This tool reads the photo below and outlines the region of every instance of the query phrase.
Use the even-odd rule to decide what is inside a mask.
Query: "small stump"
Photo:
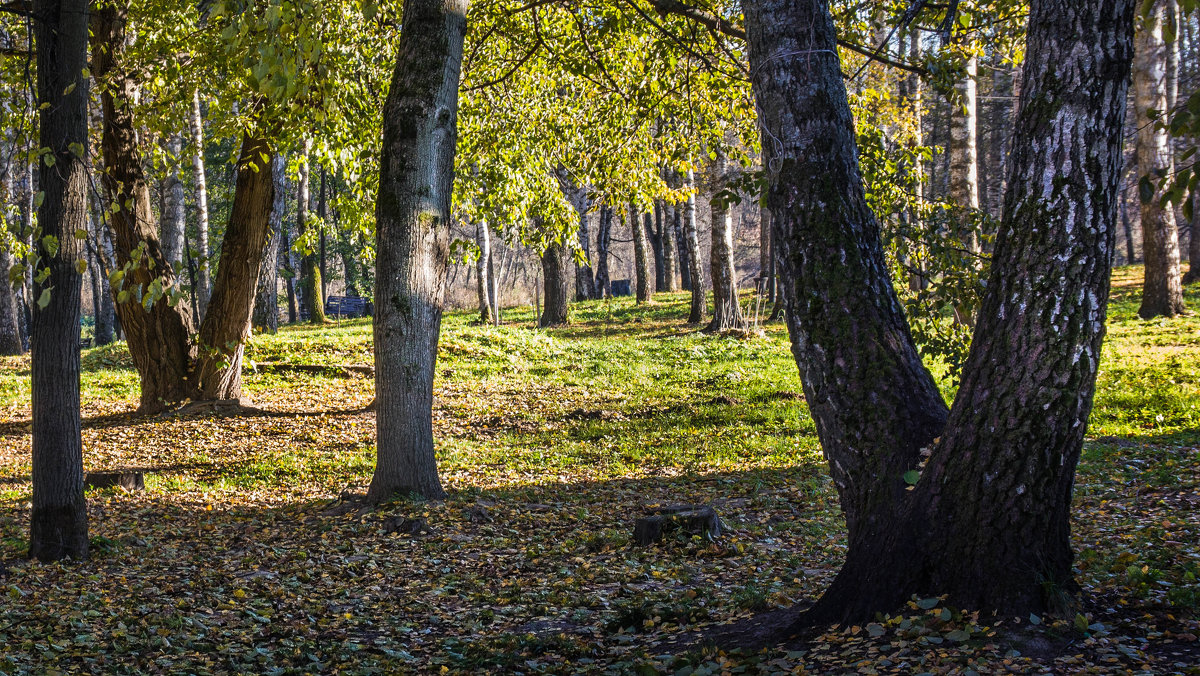
[[[649,516],[639,518],[635,521],[633,540],[638,546],[646,546],[659,541],[667,534],[681,530],[687,533],[711,539],[721,536],[723,526],[714,508],[707,505],[682,505],[652,509]]]
[[[119,487],[129,491],[144,490],[144,474],[139,471],[129,471],[125,472],[93,472],[85,474],[85,488],[102,488]]]

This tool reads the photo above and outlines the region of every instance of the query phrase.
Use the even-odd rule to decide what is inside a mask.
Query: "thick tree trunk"
[[[644,226],[635,205],[631,203],[627,210],[631,236],[633,242],[636,283],[636,300],[639,303],[652,301],[652,287],[653,281],[650,277],[646,231],[648,224]]]
[[[98,8],[92,19],[92,71],[96,78],[107,83],[101,90],[103,121],[101,144],[105,170],[99,178],[114,209],[108,216],[116,251],[116,310],[141,380],[140,412],[159,412],[170,404],[187,398],[186,380],[196,350],[190,341],[194,330],[186,301],[169,302],[168,294],[177,292],[175,275],[160,245],[152,211],[148,184],[140,158],[137,128],[132,115],[132,102],[137,99],[139,86],[133,77],[124,71],[121,60],[126,46],[126,8],[109,5]]]
[[[833,25],[826,0],[762,0],[745,6],[753,85],[764,130],[783,145],[764,144],[769,190],[792,343],[808,401],[848,522],[847,561],[830,588],[802,622],[861,621],[877,611],[897,609],[913,594],[947,594],[950,605],[1014,613],[1044,612],[1052,603],[1045,591],[1072,589],[1067,531],[1070,490],[1090,407],[1104,323],[1112,251],[1133,0],[1034,1],[1030,17],[1024,92],[1005,209],[983,311],[950,421],[933,379],[921,364],[887,274],[875,219],[866,205],[857,165],[854,131],[837,60]],[[922,449],[941,436],[922,475]],[[1043,179],[1057,169],[1064,180]]]
[[[489,229],[486,221],[479,221],[476,225],[476,243],[480,251],[480,255],[476,262],[477,274],[477,292],[480,315],[480,322],[484,324],[495,324],[496,322],[489,271],[491,267],[492,254]]]
[[[88,178],[81,148],[87,145],[87,107],[89,83],[81,74],[87,64],[88,4],[85,0],[38,0],[33,7],[35,17],[38,101],[47,104],[39,108],[39,144],[54,164],[40,163],[39,189],[44,197],[38,209],[40,269],[48,272],[47,278],[34,280],[31,369],[32,411],[32,510],[30,518],[30,556],[44,561],[87,558],[89,546],[86,503],[83,492],[82,451],[80,413],[80,366],[79,343],[81,275],[75,265],[84,254],[84,240],[74,234],[87,228]],[[53,248],[46,246],[52,238],[58,242]]]
[[[198,267],[198,288],[194,290],[198,316],[202,318],[206,316],[211,290],[209,234],[209,218],[205,159],[204,154],[205,148],[199,91],[193,91],[193,98],[189,121],[191,135],[197,233]]]
[[[729,206],[721,197],[710,200],[711,214],[711,238],[710,263],[713,282],[713,294],[714,308],[713,317],[706,330],[710,332],[718,332],[745,327],[738,296],[736,271],[733,256],[733,226]],[[718,153],[711,186],[714,193],[724,190],[726,181],[727,161],[723,154]]]
[[[299,168],[297,186],[297,212],[296,221],[298,238],[306,244],[301,259],[300,282],[303,307],[311,323],[321,324],[326,321],[322,288],[322,278],[316,249],[308,246],[308,231],[311,225],[309,217],[310,187],[310,173],[308,159],[310,141],[306,140]]]
[[[683,225],[688,274],[687,285],[691,292],[691,302],[688,323],[697,324],[702,322],[706,314],[706,294],[698,232],[694,172],[689,168],[685,175],[685,187],[690,190],[686,205]]]
[[[161,242],[164,259],[177,272],[183,261],[183,248],[185,244],[185,230],[186,226],[184,188],[180,175],[179,161],[182,157],[182,137],[176,133],[169,136],[167,148],[169,166],[164,186],[161,231]]]
[[[274,185],[274,193],[269,221],[267,242],[264,248],[257,286],[252,322],[253,327],[272,333],[277,333],[279,323],[278,294],[278,260],[284,215],[286,208],[286,157],[280,153],[272,161],[272,174]]]
[[[433,499],[445,496],[437,470],[432,431],[433,381],[445,291],[445,280],[449,249],[459,79],[468,0],[408,0],[404,3],[402,26],[392,83],[384,109],[381,169],[376,210],[377,269],[374,334],[377,405],[377,463],[368,494],[369,500],[382,501],[397,493],[414,493]]]
[[[541,257],[541,265],[545,302],[539,320],[539,328],[568,324],[570,293],[570,272],[572,257],[570,249],[563,245],[555,243],[546,248]]]
[[[267,242],[274,197],[274,150],[268,140],[244,134],[236,171],[234,200],[222,244],[217,274],[209,304],[209,312],[204,316],[199,331],[199,348],[190,380],[190,396],[197,400],[242,400],[241,367],[245,340],[250,334],[251,320],[264,248]]]
[[[1134,99],[1137,161],[1140,180],[1160,186],[1161,178],[1173,170],[1172,152],[1168,133],[1150,120],[1149,111],[1163,111],[1167,109],[1167,47],[1162,33],[1167,19],[1165,2],[1157,2],[1147,15],[1139,16],[1133,78],[1135,90]],[[1145,279],[1139,315],[1145,319],[1160,316],[1173,317],[1186,310],[1182,293],[1179,244],[1173,208],[1159,206],[1163,192],[1161,187],[1141,203],[1141,222],[1143,238],[1142,254],[1145,262]]]
[[[595,282],[596,288],[596,294],[598,298],[612,298],[611,281],[609,269],[609,260],[612,224],[614,212],[611,207],[603,206],[600,211],[599,225],[597,240],[597,262]]]

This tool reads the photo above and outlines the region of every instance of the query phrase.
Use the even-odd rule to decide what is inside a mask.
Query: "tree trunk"
[[[833,583],[801,623],[856,622],[901,606],[912,594],[947,595],[949,605],[1007,613],[1044,612],[1053,602],[1044,593],[1071,590],[1068,520],[1070,489],[1091,403],[1104,323],[1113,239],[1133,0],[1034,0],[1030,16],[1024,91],[1003,218],[984,307],[950,420],[932,377],[920,362],[888,275],[875,218],[866,205],[855,149],[855,135],[836,52],[834,28],[826,0],[761,0],[745,5],[751,73],[764,133],[783,142],[763,145],[769,192],[792,345],[808,401],[846,516],[850,543],[846,562]],[[922,476],[920,451],[940,436]],[[1043,180],[1055,170],[1064,172],[1063,181]]]
[[[230,220],[226,228],[208,313],[204,316],[199,331],[199,350],[190,379],[191,397],[197,400],[242,400],[241,367],[245,339],[250,335],[251,320],[264,248],[267,242],[274,199],[274,150],[268,140],[244,134],[239,158],[236,167],[236,180]]]
[[[416,493],[432,500],[445,496],[437,470],[432,431],[433,384],[439,332],[443,310],[449,246],[459,79],[468,0],[406,0],[393,78],[384,110],[381,169],[376,207],[377,268],[374,334],[377,404],[377,463],[368,494],[369,500],[382,501],[397,493]]]
[[[684,218],[684,234],[688,273],[687,280],[691,293],[691,302],[688,323],[697,325],[703,321],[706,313],[706,294],[700,249],[697,221],[694,171],[689,168],[685,175],[685,186],[689,191]]]
[[[1142,254],[1145,262],[1145,278],[1142,301],[1138,314],[1145,319],[1160,316],[1172,317],[1186,311],[1182,291],[1178,236],[1173,207],[1159,205],[1163,194],[1162,180],[1173,168],[1171,144],[1167,132],[1151,121],[1149,111],[1166,111],[1168,97],[1166,76],[1167,48],[1162,32],[1167,19],[1165,2],[1157,2],[1147,15],[1139,16],[1134,66],[1136,149],[1140,187],[1144,196],[1141,206],[1141,222],[1143,238]]]
[[[298,301],[296,291],[296,267],[293,262],[292,247],[288,225],[286,221],[281,223],[280,230],[281,237],[279,254],[282,258],[282,265],[285,275],[285,284],[288,306],[288,323],[295,323],[298,319]]]
[[[322,324],[326,321],[322,288],[322,278],[316,249],[310,246],[309,226],[310,174],[308,159],[310,140],[305,140],[298,174],[297,189],[297,236],[303,243],[303,251],[301,259],[300,282],[303,307],[311,323]]]
[[[1182,280],[1183,284],[1191,284],[1200,281],[1200,196],[1199,191],[1193,191],[1190,196],[1192,209],[1192,215],[1189,239],[1189,270]]]
[[[662,209],[664,218],[662,235],[664,276],[666,285],[662,290],[669,292],[675,292],[679,290],[678,283],[678,270],[677,229],[678,219],[675,206],[664,203],[660,200],[659,205]]]
[[[164,199],[162,211],[161,241],[164,258],[174,271],[178,271],[182,263],[186,227],[184,191],[183,183],[180,177],[179,161],[182,155],[182,137],[176,133],[169,136],[167,150],[169,167],[164,183]]]
[[[710,201],[711,213],[711,239],[710,262],[713,285],[714,312],[712,320],[706,329],[709,333],[745,328],[738,295],[736,271],[733,256],[733,233],[732,218],[728,203],[718,196]],[[714,168],[712,187],[714,194],[724,190],[726,181],[727,159],[719,152]]]
[[[638,303],[649,302],[651,298],[653,280],[649,278],[650,273],[647,248],[646,231],[635,205],[630,203],[627,210],[631,236],[633,242],[635,265],[636,287],[636,299]]]
[[[681,290],[691,291],[690,260],[683,222],[685,213],[678,203],[673,206],[673,224],[678,262],[677,266],[679,270]]]
[[[597,264],[595,281],[597,298],[612,298],[611,281],[609,270],[609,260],[612,223],[614,215],[614,211],[611,207],[603,206],[600,211],[599,227],[597,239]]]
[[[662,204],[660,200],[655,200],[653,210],[653,222],[647,213],[646,220],[649,243],[654,256],[655,278],[653,290],[657,292],[667,291],[666,273],[664,262],[665,255],[664,251],[663,222]]]
[[[19,355],[25,353],[20,328],[20,308],[10,280],[10,271],[15,263],[15,259],[6,246],[0,252],[0,355]],[[18,233],[11,232],[12,225],[17,219],[10,218],[9,213],[15,196],[13,174],[21,165],[16,156],[16,135],[14,134],[13,150],[6,159],[7,169],[0,178],[0,225],[11,230],[3,235],[5,240],[9,237],[16,237]]]
[[[103,113],[101,144],[104,168],[99,179],[114,209],[108,215],[116,252],[115,275],[116,310],[141,380],[140,411],[146,413],[159,412],[169,404],[187,397],[186,380],[196,350],[190,341],[194,330],[186,301],[170,302],[169,294],[178,293],[175,276],[158,240],[146,176],[142,165],[136,124],[131,113],[140,88],[134,77],[124,71],[122,60],[126,46],[126,9],[106,4],[95,11],[92,20],[92,73],[109,84],[100,90]]]
[[[83,492],[82,451],[80,412],[80,362],[79,343],[81,276],[75,265],[84,253],[84,240],[74,234],[87,228],[88,176],[81,149],[87,145],[87,107],[89,83],[81,74],[87,64],[88,4],[85,0],[39,0],[34,3],[38,101],[47,104],[39,108],[39,144],[53,160],[53,167],[39,162],[39,187],[43,197],[38,213],[39,236],[36,241],[39,273],[49,275],[40,281],[35,277],[31,365],[32,415],[32,510],[30,518],[30,556],[45,561],[87,558],[89,545],[86,504]]]
[[[320,173],[321,177],[318,201],[318,214],[321,220],[321,225],[319,233],[319,264],[318,269],[320,282],[319,286],[322,304],[322,315],[324,315],[324,301],[328,294],[328,286],[329,280],[327,268],[327,231],[330,225],[330,221],[328,209],[327,180],[327,172],[323,166]]]
[[[979,194],[977,138],[978,107],[977,102],[977,81],[978,59],[973,55],[966,61],[966,76],[955,83],[955,99],[951,102],[949,114],[950,124],[948,183],[950,201],[957,207],[954,214],[959,229],[958,236],[965,250],[963,255],[965,268],[974,269],[978,266],[977,255],[981,253],[980,237],[972,222],[972,213],[980,207]],[[956,320],[971,327],[974,322],[973,312],[962,306],[954,308]]]
[[[490,277],[488,273],[491,266],[492,255],[488,225],[485,221],[479,221],[476,225],[476,242],[481,254],[477,260],[477,291],[480,315],[480,322],[484,324],[495,324],[494,305],[494,299],[491,294]]]
[[[194,290],[198,316],[203,318],[206,314],[211,292],[209,234],[209,220],[205,160],[204,154],[205,148],[199,91],[193,91],[193,100],[189,119],[193,154],[193,163],[198,255],[198,288]]]
[[[1123,196],[1121,196],[1119,208],[1126,250],[1126,264],[1133,264],[1138,262],[1135,246],[1133,230],[1129,213],[1128,199]]]
[[[568,324],[570,292],[570,269],[572,258],[570,249],[562,244],[555,243],[547,247],[541,256],[541,263],[545,302],[539,320],[539,328]]]
[[[91,203],[96,217],[94,221],[94,231],[95,251],[93,251],[92,262],[96,281],[93,288],[100,288],[100,311],[96,321],[95,338],[95,345],[106,345],[115,341],[116,315],[113,296],[109,282],[110,267],[114,254],[110,231],[99,216],[102,207],[98,196],[91,192]]]
[[[278,292],[278,260],[284,215],[286,208],[286,157],[280,153],[272,161],[273,197],[268,227],[269,229],[267,242],[263,250],[252,319],[252,326],[273,334],[277,332],[279,323]]]
[[[492,319],[495,326],[499,326],[501,322],[501,303],[499,291],[498,280],[495,262],[494,250],[490,250],[489,253],[487,267],[487,281],[489,292],[489,298],[491,302],[491,308],[493,315]]]
[[[587,197],[585,192],[579,198],[577,205],[579,220],[578,242],[585,262],[576,264],[575,268],[576,290],[576,301],[589,300],[597,297],[591,264],[589,223]]]

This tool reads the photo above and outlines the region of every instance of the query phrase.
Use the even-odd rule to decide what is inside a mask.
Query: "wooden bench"
[[[332,296],[326,299],[325,308],[326,316],[333,316],[337,318],[357,318],[367,316],[373,316],[373,304],[369,299],[360,297]]]

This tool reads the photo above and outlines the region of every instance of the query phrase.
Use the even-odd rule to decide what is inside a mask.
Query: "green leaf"
[[[1042,619],[1038,615],[1030,613],[1029,620],[1032,624],[1037,625],[1041,625]]]
[[[50,302],[51,292],[51,288],[46,288],[42,290],[42,291],[37,301],[36,300],[37,304],[40,309],[45,309]]]
[[[949,632],[946,634],[946,638],[952,641],[961,642],[968,640],[970,637],[970,632],[960,629]]]
[[[904,473],[903,478],[905,482],[909,485],[916,485],[920,478],[920,472],[916,470],[909,470],[908,472]]]
[[[933,608],[938,605],[940,599],[936,598],[925,598],[917,601],[917,607],[923,610],[928,610]]]

